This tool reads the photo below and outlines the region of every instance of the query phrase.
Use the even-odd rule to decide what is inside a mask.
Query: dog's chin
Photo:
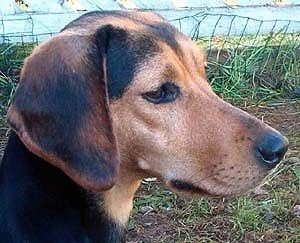
[[[249,192],[249,191],[222,191],[224,192],[219,191],[219,192],[215,191],[211,191],[186,181],[175,179],[173,179],[168,181],[167,180],[166,184],[169,188],[177,194],[187,197],[198,197],[219,198],[232,198],[236,197],[241,196]]]

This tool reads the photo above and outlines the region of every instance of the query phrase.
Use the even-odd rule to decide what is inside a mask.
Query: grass
[[[293,211],[296,205],[300,205],[300,153],[299,149],[300,137],[300,103],[297,91],[300,87],[300,34],[283,36],[263,36],[256,39],[247,38],[219,39],[210,45],[215,48],[209,52],[208,61],[208,76],[214,89],[217,94],[230,102],[244,107],[248,107],[248,111],[262,117],[282,131],[289,139],[291,143],[291,149],[285,163],[282,164],[265,184],[259,192],[235,199],[183,199],[161,186],[157,180],[145,180],[141,188],[136,195],[132,217],[129,223],[128,234],[129,242],[265,242],[272,242],[293,243],[300,242],[300,216]],[[34,45],[21,44],[23,45],[0,45],[0,106],[1,124],[6,126],[5,119],[6,108],[15,89],[18,78],[19,68],[25,56],[29,54]],[[283,106],[271,106],[279,103]]]
[[[21,67],[25,58],[30,54],[33,48],[37,44],[18,43],[20,44],[4,44],[0,45],[0,117],[1,115],[0,123],[2,127],[6,125],[5,121],[5,117],[7,107],[16,88]]]
[[[6,44],[4,43],[0,45],[0,70],[1,70],[10,75],[13,76],[15,70],[20,68],[22,65],[25,58],[26,57],[30,54],[32,50],[37,43],[17,43],[13,44],[9,43]]]
[[[281,39],[278,46],[278,41],[272,45],[262,42],[256,46],[245,46],[237,48],[235,47],[228,47],[219,51],[210,51],[209,62],[208,76],[214,89],[217,94],[233,103],[261,103],[272,102],[279,99],[294,98],[299,96],[298,91],[300,84],[300,33],[293,35],[288,35],[284,41]]]
[[[12,96],[15,90],[17,82],[16,82],[15,78],[11,77],[10,77],[6,75],[0,71],[0,115],[1,117],[0,122],[1,126],[6,126],[6,123],[4,119],[2,119],[6,117],[6,110]]]

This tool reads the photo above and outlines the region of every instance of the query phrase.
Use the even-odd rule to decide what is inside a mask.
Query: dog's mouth
[[[199,187],[192,183],[181,180],[175,179],[170,181],[169,182],[170,187],[179,192],[179,193],[192,194],[204,196],[210,196],[214,197],[219,196],[207,190]]]
[[[196,185],[190,182],[189,182],[182,180],[174,179],[167,182],[167,185],[177,193],[189,196],[202,196],[212,198],[218,198],[223,197],[230,198],[242,195],[248,192],[254,188],[245,191],[243,190],[237,190],[233,191],[229,190],[219,191],[210,190]]]

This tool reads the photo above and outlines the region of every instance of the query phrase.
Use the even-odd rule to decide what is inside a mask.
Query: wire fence
[[[237,82],[241,80],[248,85],[243,88],[248,89],[254,86],[260,90],[262,98],[266,95],[265,91],[268,90],[268,96],[272,95],[276,96],[280,93],[284,93],[286,96],[298,98],[299,94],[300,81],[300,53],[299,49],[300,43],[300,21],[292,19],[259,20],[248,16],[242,16],[231,14],[221,14],[211,13],[203,11],[193,12],[186,10],[186,15],[178,17],[169,17],[168,20],[188,35],[207,51],[209,67],[208,75],[213,85],[215,85],[217,93],[227,95],[227,91],[234,94],[238,93],[238,100],[244,95],[233,88]],[[34,46],[55,34],[56,32],[48,26],[49,31],[44,31],[37,34],[35,30],[36,23],[34,18],[29,15],[14,17],[13,15],[9,18],[1,19],[0,24],[0,74],[10,77],[17,82],[19,74],[24,58],[30,54]],[[23,27],[27,31],[17,31],[8,23],[16,21],[22,23]],[[57,25],[57,14],[51,20],[53,26]],[[236,69],[239,71],[238,77],[232,75]],[[229,83],[231,88],[228,91],[228,85],[224,86],[224,82]],[[168,16],[168,12],[161,11],[162,15]],[[69,19],[75,18],[73,14]]]

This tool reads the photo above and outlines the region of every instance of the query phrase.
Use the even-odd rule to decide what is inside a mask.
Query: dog
[[[0,172],[0,241],[21,243],[65,243],[124,242],[126,224],[132,208],[133,197],[143,177],[157,177],[171,190],[181,195],[220,197],[231,197],[240,195],[260,185],[268,174],[279,164],[288,148],[288,141],[279,132],[243,111],[227,103],[214,94],[206,79],[205,70],[205,56],[199,47],[155,13],[131,11],[90,12],[71,22],[59,33],[35,48],[31,55],[26,58],[21,74],[20,82],[9,107],[7,117],[12,130],[5,151]]]

